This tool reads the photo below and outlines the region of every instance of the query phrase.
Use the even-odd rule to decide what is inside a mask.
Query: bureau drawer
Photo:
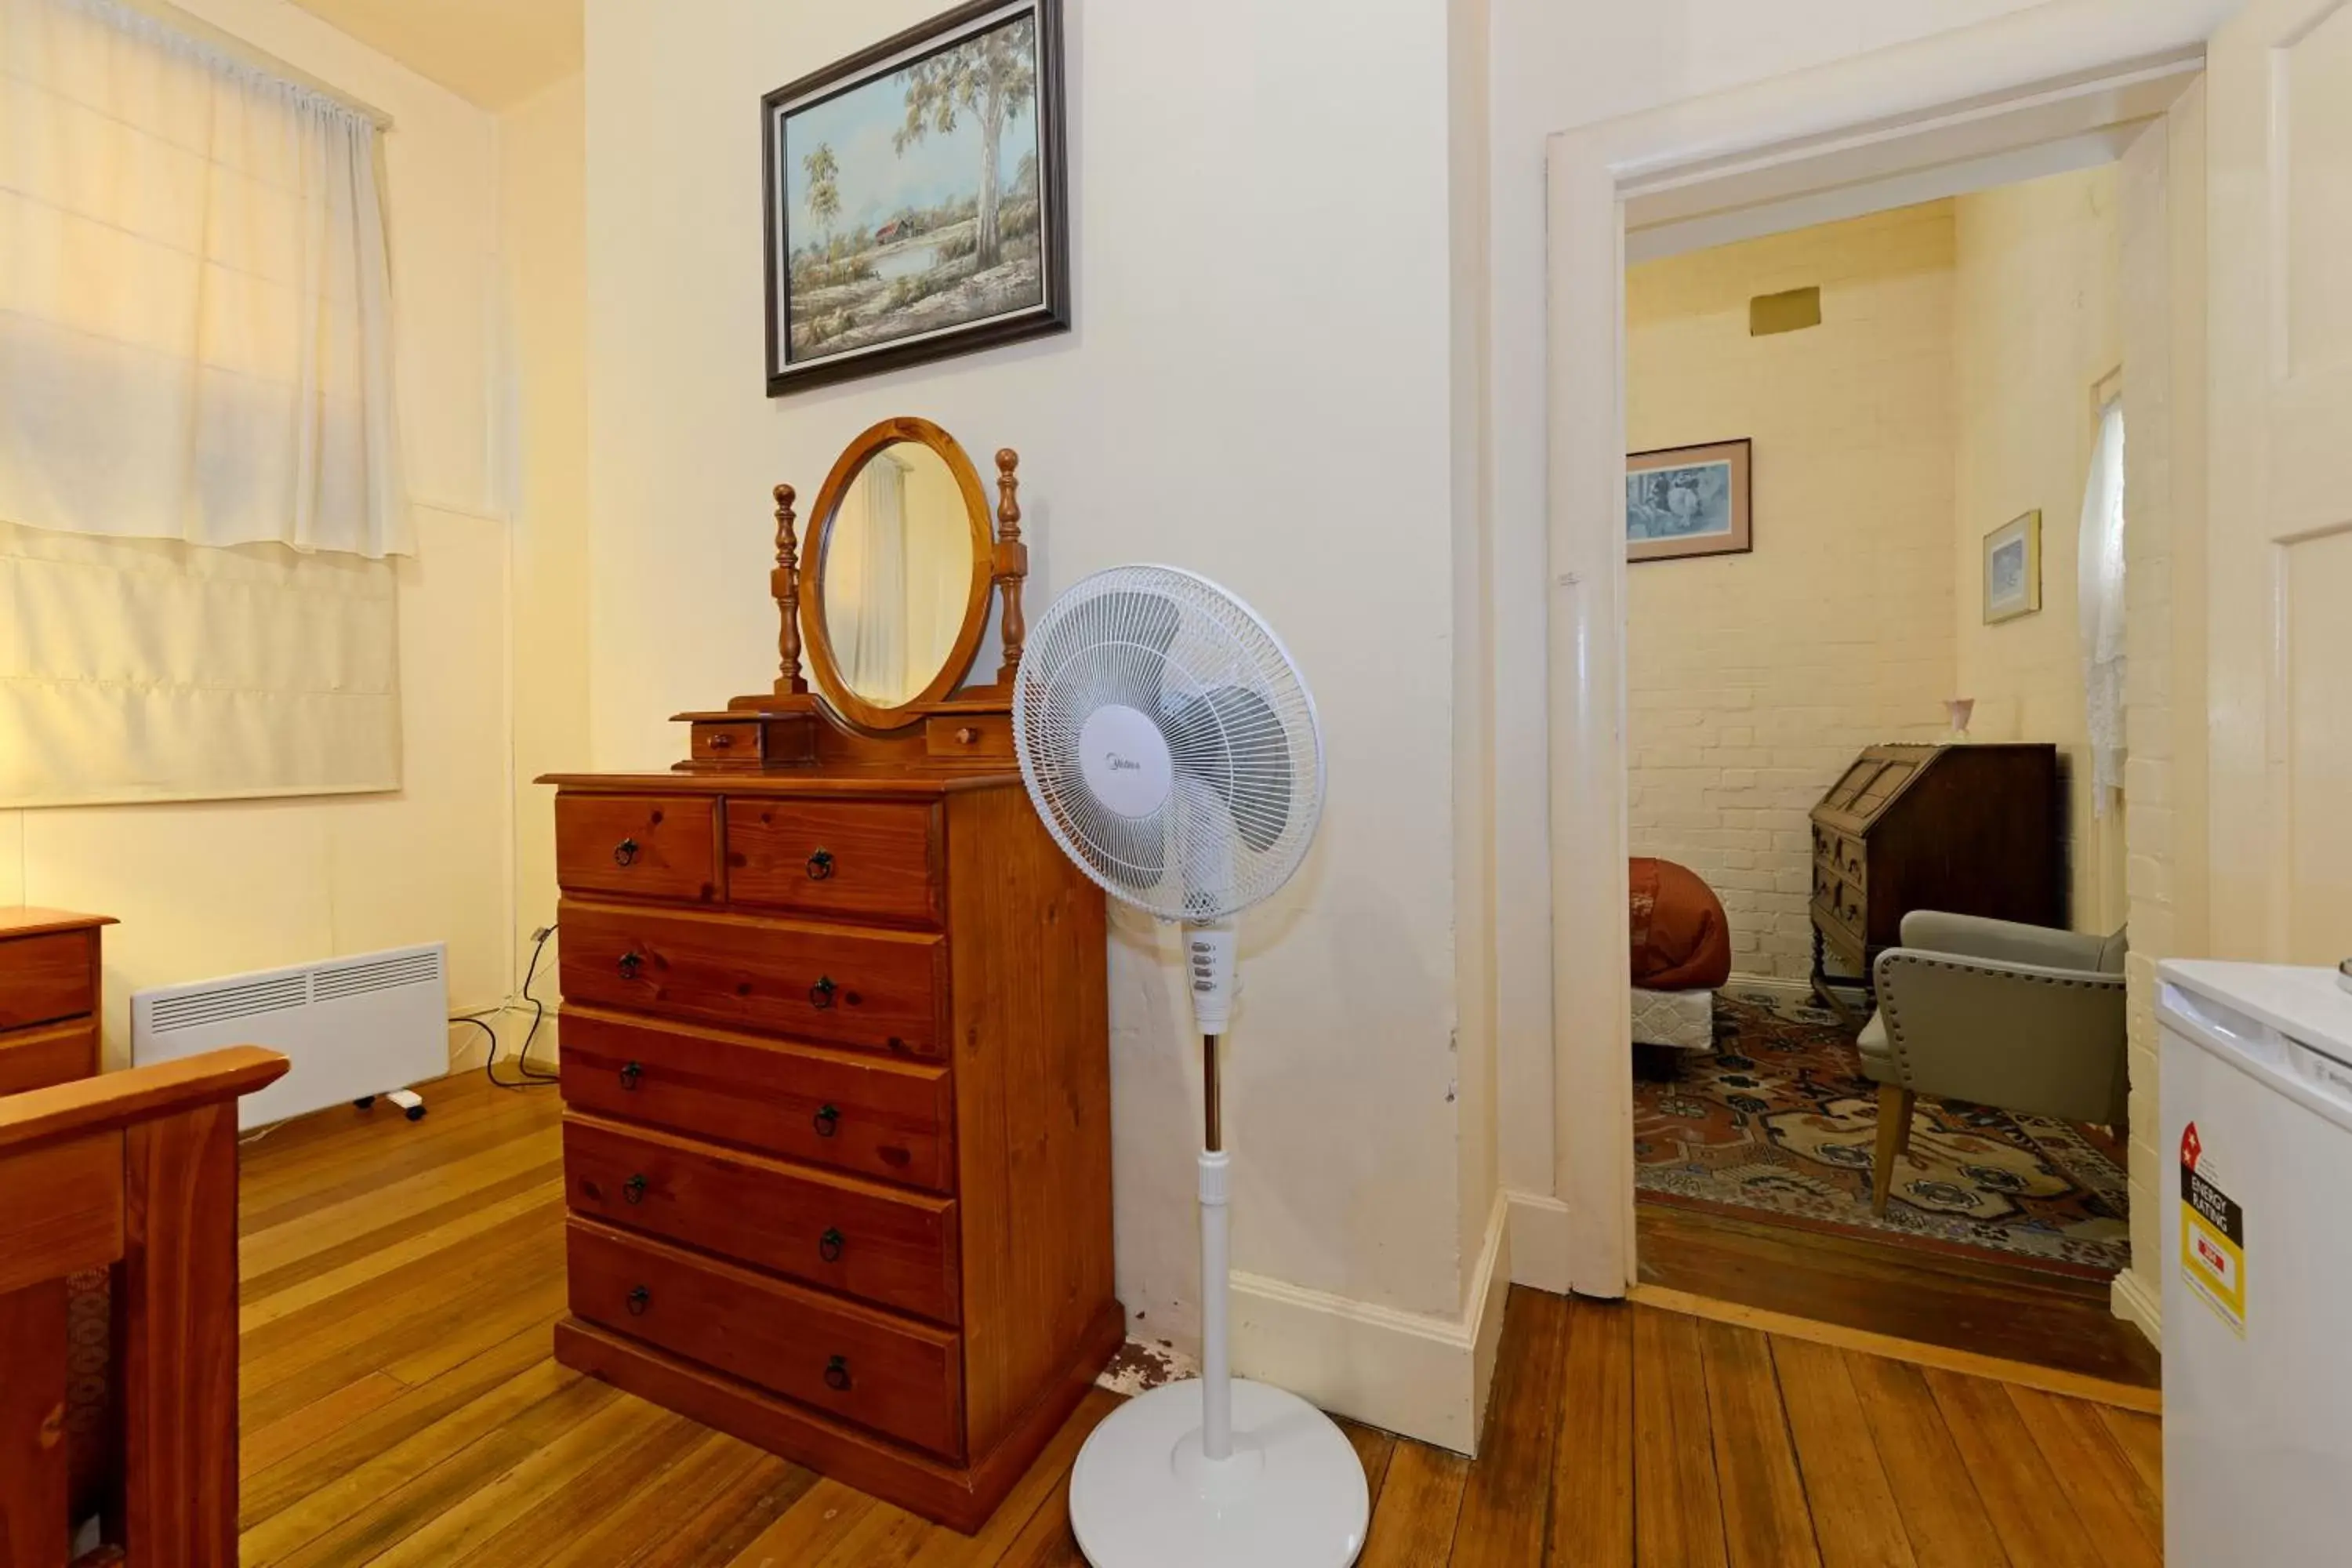
[[[944,939],[935,935],[565,901],[562,908],[562,985],[567,999],[923,1057],[940,1055],[942,1029],[938,1016],[946,987]]]
[[[819,916],[938,923],[941,913],[937,813],[929,804],[777,801],[736,797],[725,803],[730,898],[735,905],[774,908]]]
[[[650,1025],[574,1007],[563,1013],[560,1064],[566,1103],[601,1115],[645,1122],[884,1180],[947,1193],[954,1184],[950,1089],[946,1069],[677,1025]]]
[[[87,929],[15,938],[0,943],[0,1029],[17,1028],[95,1013],[96,931]]]
[[[0,1035],[0,1095],[12,1094],[95,1076],[98,1071],[98,1026],[92,1019],[78,1019],[66,1023]]]
[[[1814,915],[1838,930],[1859,950],[1864,940],[1864,909],[1861,897],[1851,886],[1816,867],[1817,891],[1811,904]]]
[[[556,853],[560,886],[568,890],[709,902],[718,898],[715,801],[693,796],[633,796],[563,793],[555,802]]]
[[[568,1113],[563,1125],[566,1183],[575,1213],[734,1258],[866,1301],[952,1324],[959,1318],[958,1236],[952,1200],[898,1192],[648,1130],[631,1129]]]
[[[581,1317],[954,1461],[963,1457],[960,1341],[951,1331],[905,1321],[736,1267],[574,1219],[566,1229],[570,1310]]]

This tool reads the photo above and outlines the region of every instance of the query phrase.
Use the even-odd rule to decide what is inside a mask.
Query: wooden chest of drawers
[[[100,931],[112,918],[30,908],[0,907],[0,1094],[11,1094],[96,1075],[100,1068]]]
[[[559,1360],[960,1529],[976,1528],[1066,1417],[1124,1333],[1112,1283],[1108,1038],[1103,895],[1059,854],[1013,773],[884,774],[835,772],[557,777],[562,1076],[571,1317],[557,1330]]]

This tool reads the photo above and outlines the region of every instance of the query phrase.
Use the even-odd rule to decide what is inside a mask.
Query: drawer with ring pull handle
[[[564,1165],[570,1205],[576,1214],[731,1257],[806,1283],[942,1322],[957,1322],[960,1313],[959,1237],[953,1200],[891,1189],[642,1129],[629,1128],[572,1112],[563,1122]]]
[[[691,797],[587,794],[566,791],[557,795],[555,806],[557,869],[561,887],[577,892],[715,902],[719,897],[716,808],[711,801]]]
[[[567,1227],[567,1270],[571,1309],[577,1316],[954,1461],[962,1456],[961,1342],[952,1331],[898,1318],[720,1261],[576,1218]]]
[[[810,1040],[872,1048],[911,1059],[942,1055],[946,945],[939,935],[875,927],[853,927],[566,900],[562,906],[561,982],[567,1002],[786,1035]]]
[[[929,804],[771,800],[738,796],[725,802],[730,900],[740,908],[771,908],[812,915],[927,925],[940,924],[942,910],[937,811]]]
[[[951,1092],[946,1068],[857,1052],[806,1046],[680,1024],[649,1022],[575,1005],[565,1009],[561,1068],[566,1105],[604,1117],[656,1126],[888,1182],[945,1193],[955,1186]]]

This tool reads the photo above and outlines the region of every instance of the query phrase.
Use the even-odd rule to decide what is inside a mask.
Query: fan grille
[[[1311,695],[1280,640],[1247,605],[1195,574],[1163,566],[1118,567],[1088,577],[1062,595],[1032,626],[1017,671],[1013,702],[1014,737],[1024,777],[1049,829],[1077,863],[1113,895],[1165,918],[1203,921],[1229,917],[1271,895],[1296,870],[1315,834],[1323,790],[1323,752]],[[1113,707],[1131,710],[1164,741],[1172,778],[1165,790],[1097,789],[1088,771],[1139,764],[1081,754],[1089,720]],[[1093,734],[1136,732],[1136,720],[1097,725]]]

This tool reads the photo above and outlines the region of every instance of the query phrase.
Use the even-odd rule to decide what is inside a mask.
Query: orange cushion
[[[1720,901],[1703,879],[1684,866],[1660,859],[1635,857],[1629,861],[1632,977],[1633,984],[1654,990],[1715,989],[1727,982],[1732,953],[1727,920]]]

